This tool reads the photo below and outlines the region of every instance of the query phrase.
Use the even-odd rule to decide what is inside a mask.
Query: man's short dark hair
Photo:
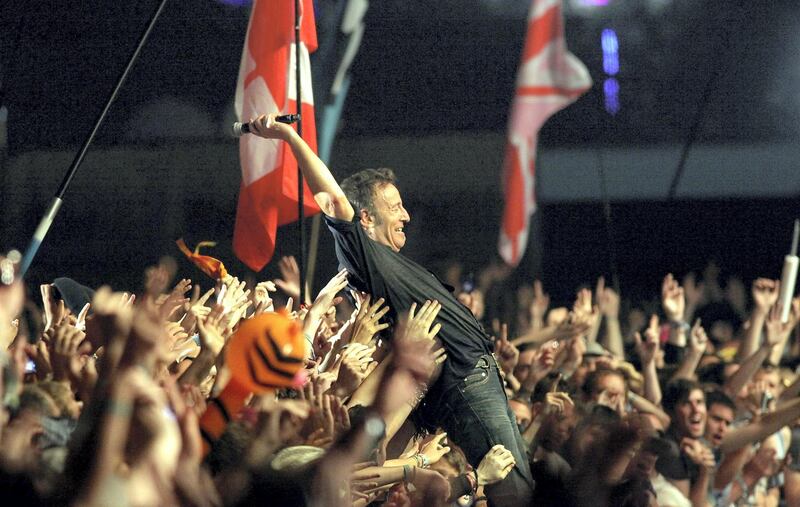
[[[377,187],[383,185],[396,183],[396,178],[393,170],[389,168],[379,168],[375,169],[369,168],[360,171],[348,177],[341,182],[340,185],[350,203],[352,204],[357,215],[362,209],[366,209],[370,215],[375,215],[374,194]]]
[[[733,413],[736,413],[736,406],[733,400],[726,394],[722,391],[718,389],[714,389],[706,393],[706,406],[710,409],[712,405],[717,404],[722,405],[729,408]]]
[[[668,383],[665,387],[662,398],[662,407],[668,415],[672,415],[678,405],[685,402],[690,396],[693,391],[698,390],[702,391],[700,384],[694,381],[686,379],[678,379]]]

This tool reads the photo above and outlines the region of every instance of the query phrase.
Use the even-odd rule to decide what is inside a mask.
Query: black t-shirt
[[[446,363],[443,377],[458,378],[466,376],[475,366],[480,356],[492,352],[494,346],[480,324],[467,307],[460,303],[442,282],[431,272],[387,246],[371,240],[357,221],[348,222],[325,216],[326,222],[335,239],[336,256],[341,267],[347,269],[349,282],[356,289],[371,294],[374,300],[383,297],[390,308],[388,315],[395,322],[398,315],[405,314],[416,301],[418,309],[427,300],[436,300],[443,306],[437,318],[442,327],[437,336],[442,342],[448,357]]]

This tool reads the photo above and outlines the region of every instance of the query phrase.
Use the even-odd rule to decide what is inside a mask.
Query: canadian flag
[[[239,146],[242,177],[233,241],[234,253],[253,270],[259,271],[270,261],[275,249],[277,227],[298,220],[298,194],[297,163],[287,144],[281,141],[264,139],[253,135],[241,136]],[[295,80],[294,0],[254,0],[238,76],[235,106],[240,121],[246,122],[262,114],[276,112],[287,114],[296,112],[297,102]],[[303,138],[316,153],[316,132],[309,56],[317,47],[317,41],[312,0],[301,0],[300,50]],[[319,209],[308,187],[304,186],[304,214],[308,216],[317,213]]]
[[[527,33],[521,66],[518,72],[515,96],[512,107],[504,165],[505,207],[498,245],[500,255],[509,266],[516,266],[524,253],[528,240],[530,216],[536,211],[535,186],[535,157],[539,131],[548,118],[573,102],[591,87],[592,81],[584,64],[567,50],[565,42],[561,0],[534,0],[529,12]]]

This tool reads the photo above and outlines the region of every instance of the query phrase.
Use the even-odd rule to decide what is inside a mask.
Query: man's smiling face
[[[375,187],[373,197],[375,212],[375,216],[369,216],[364,220],[369,237],[375,241],[385,245],[397,252],[405,245],[406,237],[404,230],[405,224],[410,221],[410,217],[403,205],[399,191],[396,186],[390,183],[386,183]]]

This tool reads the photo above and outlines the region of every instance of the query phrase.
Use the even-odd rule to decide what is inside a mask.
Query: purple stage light
[[[609,78],[605,80],[603,88],[605,99],[605,108],[608,113],[612,115],[616,115],[620,111],[619,90],[619,84],[615,78]]]
[[[617,36],[614,30],[610,29],[603,29],[601,36],[601,45],[603,53],[603,67],[606,74],[613,76],[619,72],[619,45]]]

